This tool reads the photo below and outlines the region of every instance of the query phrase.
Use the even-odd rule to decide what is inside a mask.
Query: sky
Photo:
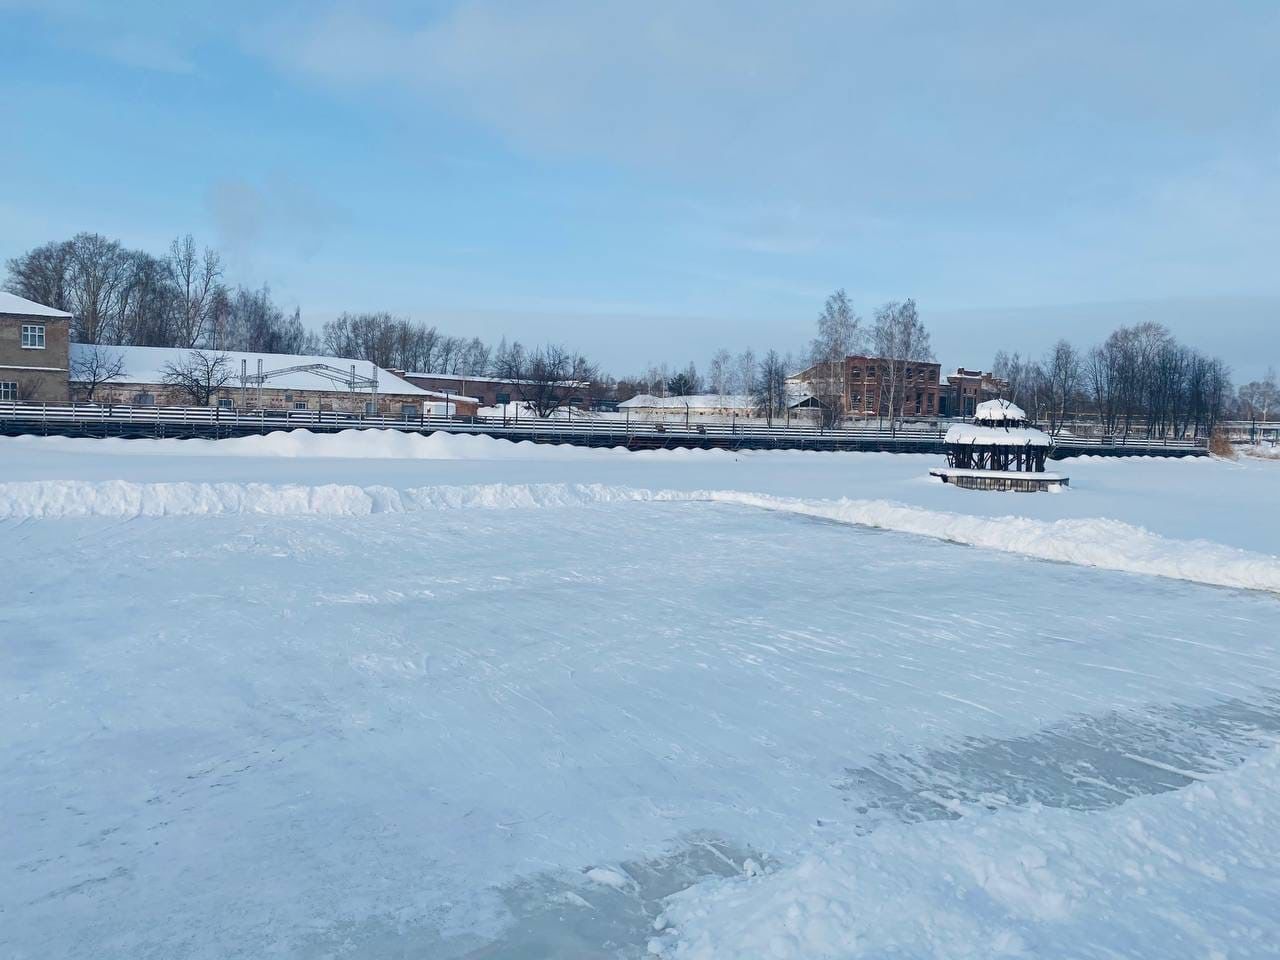
[[[230,282],[270,286],[313,327],[345,310],[392,310],[460,335],[564,342],[621,375],[660,361],[704,363],[716,348],[803,351],[825,296],[842,286],[865,318],[883,301],[915,297],[944,367],[988,365],[997,348],[1039,355],[1060,335],[1087,347],[1119,323],[1157,319],[1250,379],[1280,357],[1280,4],[1272,2],[985,2],[602,0],[287,3],[0,0],[0,130],[0,260],[86,229],[159,253],[180,233],[222,250]]]

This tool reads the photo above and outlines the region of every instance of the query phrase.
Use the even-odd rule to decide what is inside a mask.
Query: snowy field
[[[1068,459],[1069,491],[1034,495],[960,491],[927,478],[939,457],[861,454],[591,451],[459,437],[291,434],[229,442],[0,439],[0,533],[11,568],[0,594],[0,957],[403,958],[1276,957],[1280,939],[1280,461]]]

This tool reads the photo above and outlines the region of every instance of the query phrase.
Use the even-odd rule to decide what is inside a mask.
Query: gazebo
[[[1058,474],[1045,472],[1045,464],[1054,443],[1047,434],[1031,425],[1022,409],[1008,400],[999,399],[977,404],[972,422],[950,426],[944,440],[949,467],[931,470],[931,474],[948,483],[971,489],[1008,490],[1028,492],[1054,489],[1068,485],[1068,479]]]

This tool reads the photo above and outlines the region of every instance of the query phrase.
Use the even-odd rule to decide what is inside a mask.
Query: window
[[[0,401],[17,401],[18,397],[18,383],[10,381],[0,381]]]
[[[510,393],[498,393],[496,396],[496,405],[505,405],[511,403],[511,397]]]
[[[41,324],[23,324],[21,330],[21,347],[25,349],[45,349],[45,326]]]
[[[307,401],[303,400],[294,401],[292,406],[293,410],[307,410],[308,406]]]
[[[401,414],[404,419],[412,419],[418,417],[418,407],[413,404],[402,404]]]
[[[134,405],[148,407],[155,406],[155,395],[147,392],[142,392],[134,395],[133,400]]]
[[[217,404],[220,409],[229,410],[234,409],[233,404],[233,400],[229,398],[219,398]]]
[[[378,411],[376,403],[372,401],[366,401],[364,405],[364,411],[365,415],[376,415]]]

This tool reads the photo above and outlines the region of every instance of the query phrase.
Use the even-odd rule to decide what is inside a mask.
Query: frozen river
[[[582,502],[515,509],[468,507],[366,515],[90,517],[7,520],[0,530],[19,575],[0,580],[0,800],[7,826],[0,839],[0,945],[13,957],[631,957],[645,955],[890,956],[1029,954],[1095,956],[1158,937],[1161,956],[1259,955],[1280,937],[1276,876],[1230,847],[1253,836],[1215,841],[1235,862],[1187,928],[1169,914],[1185,908],[1174,875],[1137,876],[1124,890],[1150,889],[1158,921],[1028,879],[1028,836],[1103,838],[1130,805],[1168,803],[1271,756],[1280,727],[1280,649],[1275,595],[1056,563],[740,504],[707,502]],[[734,896],[794,911],[803,898],[763,893],[801,868],[833,871],[861,842],[917,872],[911,895],[975,899],[958,919],[916,930],[927,904],[878,940],[864,935],[818,871],[796,889],[824,891],[811,919],[757,939]],[[1022,864],[1023,911],[1001,899],[1004,860],[974,881],[949,875],[956,843]],[[849,895],[890,926],[899,881],[887,868],[879,885]],[[1124,865],[1086,862],[1089,878]]]

